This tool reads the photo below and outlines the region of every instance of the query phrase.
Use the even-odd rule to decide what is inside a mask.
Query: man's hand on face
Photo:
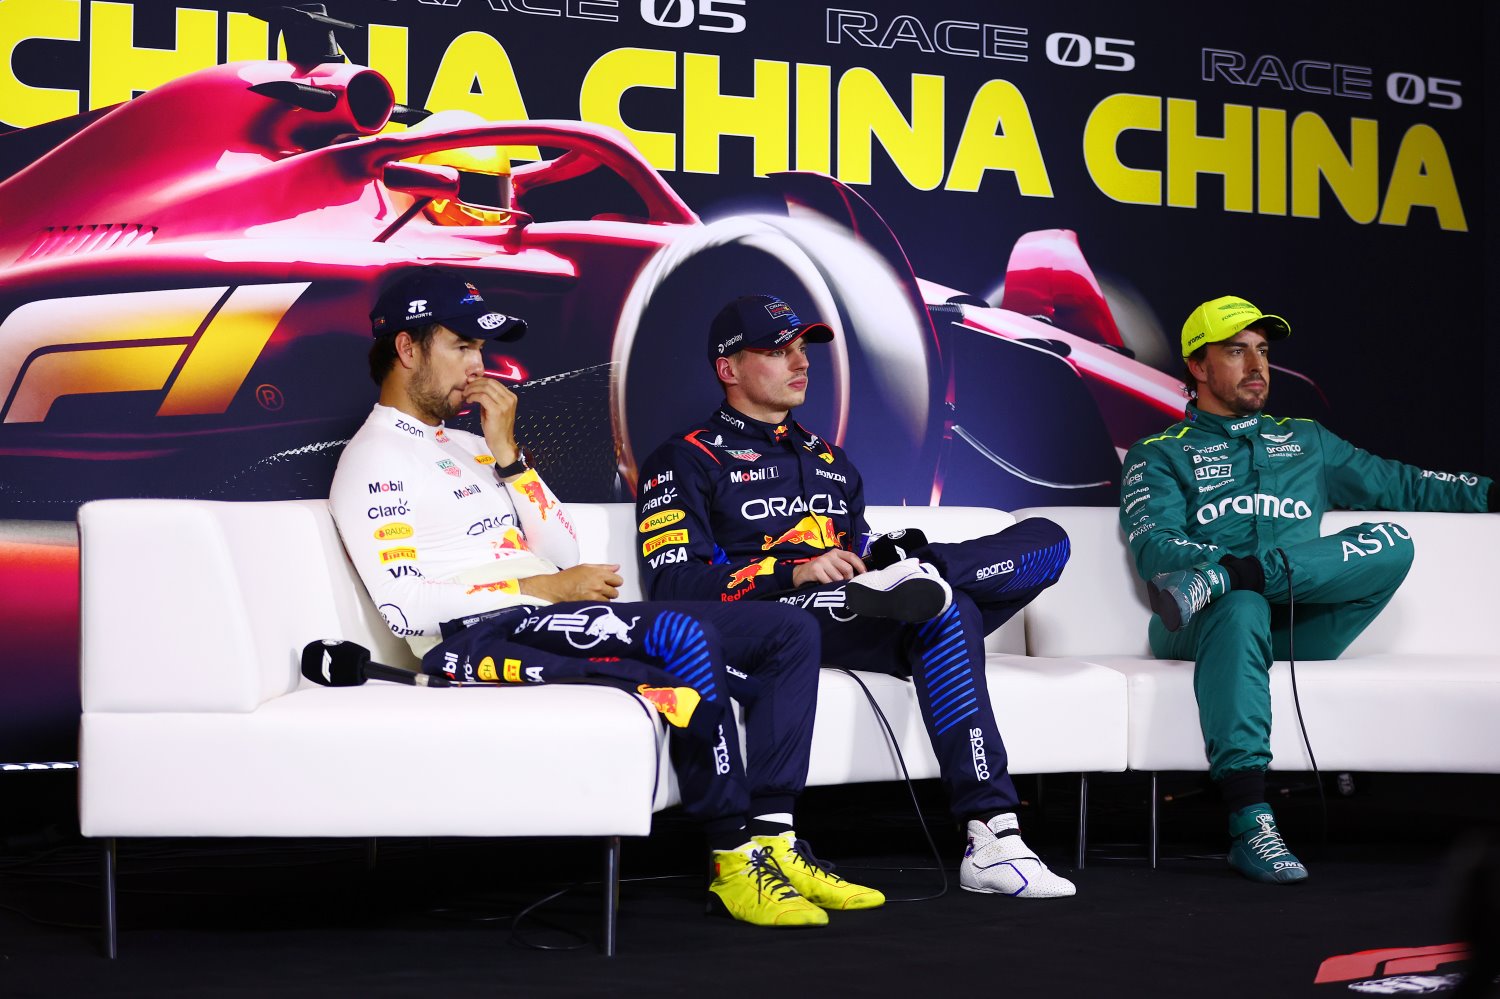
[[[855,553],[839,549],[833,549],[813,559],[799,564],[794,568],[792,580],[794,586],[800,586],[810,583],[822,584],[851,579],[867,570],[862,561]]]
[[[581,564],[552,574],[533,576],[519,580],[520,593],[541,597],[555,603],[568,601],[611,600],[619,596],[618,587],[623,584],[623,578],[618,574],[619,564]]]
[[[463,392],[464,403],[481,406],[481,425],[484,437],[491,453],[501,467],[518,461],[519,453],[514,434],[517,398],[514,392],[498,380],[481,375],[465,385]]]

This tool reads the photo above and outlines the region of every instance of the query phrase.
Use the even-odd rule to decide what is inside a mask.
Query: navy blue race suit
[[[844,607],[844,582],[792,586],[794,567],[834,547],[854,551],[867,528],[861,476],[843,450],[791,420],[775,426],[757,421],[724,404],[701,425],[662,444],[641,466],[637,500],[643,587],[652,600],[782,601],[811,611],[822,630],[823,663],[911,676],[950,800],[951,811],[959,819],[1015,808],[1017,799],[987,690],[983,638],[1058,578],[1070,552],[1066,535],[1055,523],[1036,517],[988,537],[956,544],[932,543],[909,553],[935,565],[954,590],[952,606],[933,620],[917,624],[854,615]]]

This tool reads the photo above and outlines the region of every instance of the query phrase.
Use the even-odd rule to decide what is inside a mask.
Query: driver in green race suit
[[[1367,523],[1320,538],[1320,518],[1330,508],[1479,512],[1496,509],[1496,491],[1489,477],[1429,471],[1377,457],[1337,437],[1314,420],[1278,418],[1263,413],[1270,381],[1269,341],[1290,335],[1289,323],[1233,295],[1199,305],[1182,328],[1182,349],[1190,386],[1197,389],[1182,421],[1133,445],[1124,458],[1119,517],[1138,572],[1147,583],[1153,611],[1148,637],[1155,657],[1195,661],[1194,687],[1210,770],[1229,812],[1230,865],[1250,879],[1271,884],[1305,881],[1308,871],[1286,847],[1265,797],[1265,772],[1271,759],[1269,671],[1273,660],[1289,658],[1290,604],[1294,599],[1296,652],[1304,659],[1336,659],[1387,604],[1411,567],[1413,548],[1409,533],[1394,522]]]

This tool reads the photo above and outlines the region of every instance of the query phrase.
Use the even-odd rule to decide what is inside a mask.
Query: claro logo
[[[1268,517],[1304,520],[1312,517],[1312,510],[1306,501],[1280,498],[1269,494],[1256,493],[1252,496],[1248,494],[1224,498],[1217,502],[1204,505],[1197,510],[1196,519],[1201,524],[1208,524],[1219,517],[1230,513]]]
[[[0,323],[0,418],[4,423],[36,423],[45,421],[55,401],[66,396],[101,393],[165,391],[156,416],[216,415],[228,409],[277,325],[310,284],[306,281],[276,284],[162,290],[39,300],[21,305]]]

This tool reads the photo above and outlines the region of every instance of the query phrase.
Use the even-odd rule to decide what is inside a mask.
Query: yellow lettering
[[[831,134],[831,67],[822,65],[810,64],[798,64],[796,70],[796,169],[826,173],[832,173]]]
[[[676,134],[634,129],[623,121],[620,106],[624,93],[637,87],[671,90],[677,87],[676,57],[674,52],[637,48],[621,48],[603,54],[588,70],[580,89],[580,119],[619,129],[658,170],[676,169]]]
[[[181,8],[175,10],[176,49],[139,48],[134,45],[133,4],[94,1],[90,8],[91,43],[89,53],[90,89],[89,108],[99,108],[129,100],[136,95],[188,74],[217,64],[218,27],[216,11]]]
[[[1129,130],[1162,131],[1161,98],[1135,94],[1114,94],[1100,101],[1090,114],[1084,129],[1084,157],[1090,176],[1098,189],[1113,200],[1129,204],[1158,205],[1162,204],[1162,176],[1160,171],[1128,167],[1119,161],[1118,144],[1121,135]]]
[[[1379,220],[1381,224],[1406,226],[1412,206],[1434,207],[1441,228],[1450,231],[1468,231],[1465,217],[1445,147],[1438,133],[1428,125],[1418,124],[1409,129],[1403,137],[1392,172]]]
[[[15,49],[28,39],[52,39],[76,42],[80,40],[80,6],[77,0],[3,0],[3,10],[0,14],[0,61],[0,119],[12,128],[26,128],[80,113],[79,96],[77,90],[36,87],[24,83],[17,77],[14,66]]]
[[[1348,216],[1356,222],[1367,223],[1375,219],[1379,205],[1378,148],[1378,122],[1368,119],[1351,119],[1350,156],[1346,159],[1340,146],[1323,120],[1315,113],[1303,112],[1294,119],[1292,127],[1292,160],[1291,175],[1293,216],[1305,218],[1320,218],[1321,178],[1325,178]]]
[[[949,190],[977,191],[985,171],[993,169],[1013,171],[1020,194],[1028,196],[1051,197],[1053,193],[1028,107],[1021,92],[1010,81],[995,79],[984,84],[973,99],[945,187]]]
[[[461,34],[452,41],[444,53],[423,107],[434,112],[453,109],[469,110],[490,121],[526,120],[529,116],[510,60],[504,47],[492,36],[484,32],[471,31]],[[506,147],[514,159],[540,159],[540,152],[533,146]]]
[[[226,62],[256,61],[266,59],[268,51],[269,26],[264,20],[245,13],[232,11],[227,13],[226,38]],[[284,56],[284,42],[279,41],[279,48]]]
[[[753,138],[754,176],[787,170],[789,162],[789,63],[758,59],[754,61],[754,94],[748,97],[721,94],[720,89],[719,56],[686,52],[684,56],[683,162],[686,172],[718,174],[720,138],[724,135],[741,135]]]
[[[1224,133],[1222,137],[1202,136],[1197,131],[1197,105],[1195,101],[1169,98],[1167,102],[1167,203],[1175,207],[1197,208],[1198,176],[1204,173],[1224,176],[1223,192],[1225,211],[1248,212],[1253,210],[1254,159],[1252,107],[1239,105],[1225,105],[1223,111]]]
[[[404,26],[393,26],[370,24],[368,28],[368,65],[382,74],[391,86],[396,104],[408,104],[410,91],[408,47],[408,28]],[[405,126],[398,123],[388,123],[384,132],[404,130]]]
[[[911,80],[911,121],[907,120],[873,72],[859,67],[847,71],[840,79],[838,94],[838,177],[850,184],[869,184],[872,179],[872,139],[878,139],[896,167],[914,188],[931,191],[942,182],[944,170],[944,77],[913,73]]]
[[[1258,175],[1258,213],[1270,215],[1285,215],[1287,211],[1287,166],[1286,111],[1278,109],[1260,108],[1257,113]]]

